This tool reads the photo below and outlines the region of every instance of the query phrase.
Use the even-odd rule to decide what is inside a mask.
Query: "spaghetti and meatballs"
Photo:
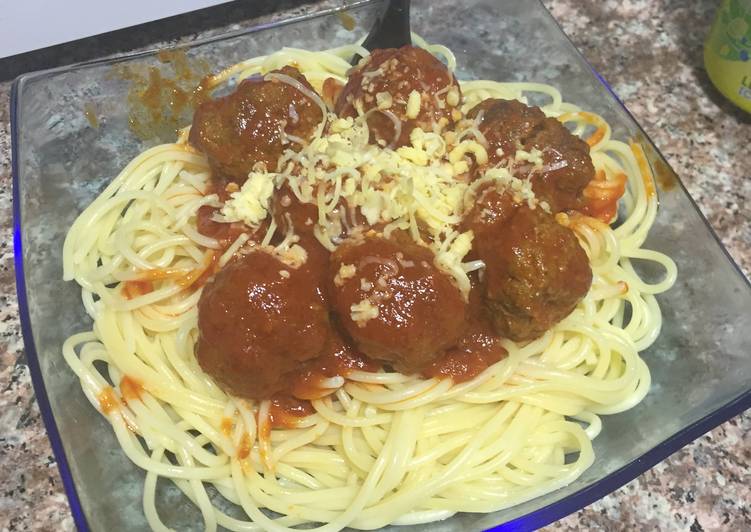
[[[175,142],[153,147],[135,158],[78,218],[65,238],[64,277],[79,282],[93,329],[70,337],[62,351],[93,405],[109,420],[126,455],[145,471],[144,512],[153,529],[163,530],[156,479],[167,478],[199,507],[206,528],[284,530],[320,522],[326,531],[439,521],[459,512],[492,512],[548,492],[575,480],[594,460],[591,441],[600,430],[599,416],[628,409],[646,395],[651,377],[639,353],[656,337],[662,318],[654,295],[672,286],[676,267],[668,257],[641,247],[658,208],[650,171],[640,144],[615,141],[605,120],[564,102],[550,85],[456,79],[451,52],[416,39],[417,46],[368,52],[356,45],[323,52],[288,49],[239,63],[204,81],[202,88],[224,94],[202,102]],[[666,269],[665,279],[653,285],[642,281],[630,263],[633,258],[652,261]],[[529,93],[547,104],[527,105]],[[364,58],[352,68],[348,61],[355,53]]]

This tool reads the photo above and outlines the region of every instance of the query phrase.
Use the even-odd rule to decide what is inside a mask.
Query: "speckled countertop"
[[[660,1],[641,0],[609,1],[547,0],[543,1],[580,50],[611,85],[673,166],[729,251],[748,276],[751,270],[751,116],[732,107],[711,85],[702,67],[702,43],[720,0]],[[751,530],[751,415],[747,412],[705,435],[616,492],[554,524],[547,529],[666,530]],[[21,338],[13,272],[9,106],[10,83],[0,83],[0,530],[72,530],[73,525],[63,488],[34,397]],[[276,19],[339,3],[331,0],[298,6],[286,1],[273,12],[270,0],[256,4],[266,12],[262,19]],[[251,25],[247,10],[229,6],[241,16],[232,18],[240,25]],[[203,23],[201,35],[220,33],[228,27],[207,28]],[[140,44],[152,46],[158,38],[146,34]]]

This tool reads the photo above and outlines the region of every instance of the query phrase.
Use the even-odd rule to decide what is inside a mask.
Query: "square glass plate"
[[[412,8],[414,30],[430,41],[447,45],[456,53],[459,79],[531,80],[558,86],[566,100],[602,115],[612,124],[614,138],[638,138],[644,144],[651,165],[659,174],[660,211],[645,247],[669,254],[680,268],[677,284],[659,299],[664,315],[664,329],[655,344],[642,355],[652,372],[652,390],[643,402],[626,413],[604,417],[604,429],[594,443],[596,463],[575,482],[561,490],[494,514],[460,514],[446,521],[413,529],[456,531],[480,530],[492,527],[532,529],[546,524],[590,503],[626,483],[690,441],[751,405],[751,290],[672,171],[611,90],[575,49],[539,2],[415,0]],[[61,355],[61,344],[69,334],[90,328],[76,284],[62,282],[61,250],[65,233],[77,215],[120,170],[146,146],[128,129],[127,82],[112,75],[113,64],[158,65],[154,52],[21,76],[12,89],[12,122],[16,271],[24,339],[35,389],[77,525],[82,530],[139,530],[147,528],[141,501],[144,473],[125,458],[108,423],[91,407]],[[350,43],[368,31],[382,2],[359,2],[346,9],[358,24],[353,32],[344,29],[340,16],[332,11],[239,32],[189,46],[188,55],[208,60],[213,70],[287,46],[322,49]],[[161,482],[158,495],[160,512],[167,525],[179,530],[194,530],[201,521],[197,509],[169,483]],[[98,130],[90,126],[82,108],[87,101],[93,103],[103,118]]]

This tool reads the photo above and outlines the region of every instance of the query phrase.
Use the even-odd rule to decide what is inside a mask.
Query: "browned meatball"
[[[269,171],[275,171],[280,156],[284,149],[300,147],[295,143],[283,138],[282,132],[307,140],[323,118],[320,107],[310,98],[288,83],[276,80],[267,80],[257,76],[242,81],[234,92],[224,97],[204,102],[196,109],[190,134],[190,142],[206,154],[216,178],[243,184],[256,163],[263,163]],[[312,91],[312,87],[297,69],[287,66],[275,72],[290,77]]]
[[[544,171],[534,174],[531,180],[533,189],[537,198],[548,202],[553,212],[582,208],[582,191],[595,175],[594,167],[589,152],[588,144],[570,132],[564,125],[554,118],[546,118],[532,136],[527,139],[524,145],[524,150],[539,149],[542,153]]]
[[[465,214],[463,222],[465,229],[471,229],[474,233],[474,241],[485,238],[485,234],[488,233],[488,238],[493,238],[504,230],[504,226],[513,216],[519,204],[514,201],[511,194],[500,192],[495,186],[486,186],[478,192],[472,209]]]
[[[467,226],[475,231],[474,254],[485,263],[484,278],[485,300],[496,330],[500,335],[517,341],[530,340],[539,336],[570,313],[589,289],[593,277],[587,256],[571,230],[558,224],[553,216],[538,208],[533,210],[525,205],[516,205],[505,195],[491,188],[483,192],[467,219]],[[491,217],[486,213],[495,209],[500,211]]]
[[[424,370],[423,374],[428,377],[441,378],[449,377],[455,382],[464,382],[472,379],[490,366],[506,356],[507,352],[501,344],[501,339],[494,329],[492,321],[484,304],[483,288],[473,275],[473,287],[470,293],[467,314],[467,326],[465,332],[455,346],[451,348]]]
[[[360,350],[369,357],[389,363],[396,369],[405,373],[420,371],[457,342],[464,330],[466,304],[449,277],[434,266],[432,252],[411,242],[398,243],[381,237],[370,236],[362,240],[344,243],[334,252],[330,265],[330,290],[332,305],[343,327]]]
[[[289,387],[288,378],[301,364],[319,355],[326,345],[330,331],[328,312],[314,288],[308,270],[291,268],[266,252],[256,251],[238,258],[219,271],[213,280],[205,286],[198,305],[199,339],[197,345],[197,359],[203,370],[210,375],[229,393],[246,398],[265,399]]]
[[[519,147],[528,151],[535,149],[542,151],[543,169],[532,174],[531,181],[536,197],[547,202],[553,212],[582,208],[581,195],[584,188],[594,176],[594,169],[589,153],[589,145],[566,129],[564,125],[554,118],[547,118],[539,108],[528,106],[516,100],[487,99],[469,111],[468,117],[473,118],[480,116],[479,128],[488,141],[489,164],[495,164],[507,157],[513,157]]]
[[[468,112],[467,117],[471,119],[479,118],[479,124],[478,128],[488,142],[488,156],[490,164],[494,164],[508,157],[513,157],[516,152],[518,145],[522,145],[526,140],[546,118],[544,113],[537,107],[530,107],[516,100],[491,99],[482,101]]]
[[[452,110],[456,110],[460,97],[460,90],[455,78],[441,62],[426,50],[412,46],[405,46],[397,49],[377,49],[352,72],[338,97],[335,109],[340,116],[353,116],[378,108],[379,102],[385,99],[390,102],[384,112],[374,111],[369,115],[367,121],[371,134],[370,141],[377,144],[399,146],[409,144],[410,132],[416,127],[432,132],[434,125],[441,123],[445,126],[453,123]],[[416,116],[408,116],[408,101],[412,91],[416,91],[420,98],[419,111]],[[401,122],[401,130],[397,136],[393,121],[386,113],[392,113]]]

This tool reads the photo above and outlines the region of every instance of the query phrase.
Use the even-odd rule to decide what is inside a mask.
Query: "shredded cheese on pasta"
[[[456,131],[440,133],[440,127],[430,132],[417,127],[410,132],[410,144],[394,149],[370,144],[367,114],[354,118],[340,118],[329,112],[327,129],[297,150],[289,149],[283,153],[276,171],[253,171],[240,191],[234,193],[221,212],[227,221],[240,220],[254,227],[268,214],[273,182],[278,188],[286,183],[300,202],[317,205],[318,213],[313,234],[331,251],[340,243],[341,235],[356,232],[359,227],[356,212],[371,226],[381,226],[386,238],[395,230],[407,231],[417,243],[427,246],[435,253],[435,265],[450,276],[466,298],[471,287],[467,272],[477,268],[462,263],[471,248],[472,232],[460,233],[458,226],[464,214],[473,204],[479,187],[493,184],[511,192],[517,201],[526,202],[534,209],[537,205],[529,180],[513,177],[519,165],[531,166],[533,172],[542,168],[542,153],[536,149],[528,151],[518,149],[514,155],[495,167],[485,167],[481,178],[469,185],[468,172],[474,167],[488,164],[487,143],[473,120],[463,120]],[[412,91],[407,103],[407,116],[417,116],[420,106],[419,93]],[[389,93],[378,93],[377,100],[380,108],[391,107]]]

